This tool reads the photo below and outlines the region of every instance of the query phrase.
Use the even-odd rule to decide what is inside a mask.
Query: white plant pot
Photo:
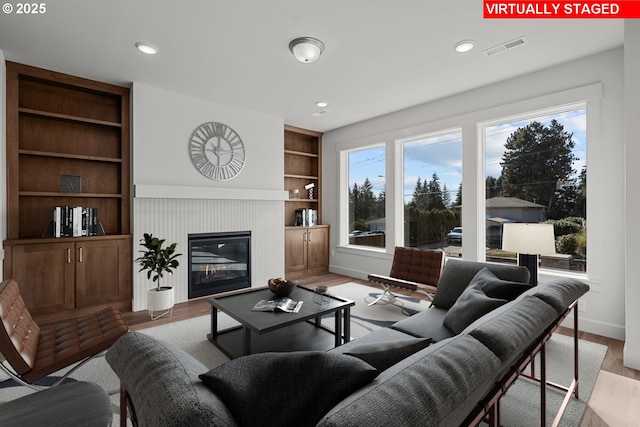
[[[147,291],[147,303],[150,316],[152,320],[168,315],[171,316],[174,303],[174,292],[172,287],[163,286],[159,288],[152,288]]]

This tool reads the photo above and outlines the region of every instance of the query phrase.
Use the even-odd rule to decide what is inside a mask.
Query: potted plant
[[[183,254],[175,253],[177,243],[173,243],[163,248],[165,239],[160,239],[150,234],[144,233],[143,239],[139,242],[146,250],[139,251],[142,255],[135,260],[141,267],[139,272],[147,270],[147,278],[152,280],[152,282],[157,282],[157,286],[148,290],[147,295],[148,308],[152,321],[167,314],[171,315],[174,302],[174,295],[172,286],[161,286],[160,279],[163,277],[164,273],[173,274],[173,270],[179,266],[177,258]],[[156,316],[154,312],[163,312]]]

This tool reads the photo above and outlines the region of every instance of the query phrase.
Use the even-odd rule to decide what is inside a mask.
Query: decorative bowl
[[[269,289],[278,297],[287,297],[290,295],[297,285],[297,281],[288,280],[280,278],[273,278],[268,280],[268,285]]]

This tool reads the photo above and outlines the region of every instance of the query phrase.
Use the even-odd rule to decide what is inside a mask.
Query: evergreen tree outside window
[[[404,247],[414,247],[434,249],[443,249],[447,255],[458,257],[462,255],[462,244],[458,237],[451,239],[452,229],[461,227],[462,137],[461,133],[458,129],[415,137],[402,140],[403,149],[404,217],[403,227],[404,231],[403,242]]]
[[[506,121],[484,126],[486,167],[485,185],[486,201],[486,241],[488,261],[516,262],[515,254],[501,252],[502,225],[509,222],[538,222],[553,223],[555,232],[557,257],[541,257],[541,268],[547,268],[576,271],[586,271],[587,257],[586,181],[587,177],[586,146],[586,107],[581,106],[565,111],[557,111],[539,114],[523,119]]]
[[[367,246],[385,248],[386,227],[385,204],[386,197],[385,158],[385,150],[384,146],[362,149],[348,153],[348,172],[349,232],[348,241],[350,245]]]

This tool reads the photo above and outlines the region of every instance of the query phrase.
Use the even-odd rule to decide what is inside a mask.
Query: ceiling
[[[141,83],[249,110],[284,118],[285,123],[315,130],[326,131],[623,45],[623,20],[567,20],[561,19],[483,20],[481,0],[77,0],[54,0],[46,3],[46,13],[37,15],[0,14],[0,46],[7,60],[14,61],[117,84]],[[298,63],[288,50],[289,41],[299,36],[312,36],[324,42],[326,49],[318,62],[311,64]],[[482,51],[525,35],[528,44],[488,57]],[[141,54],[133,45],[140,40],[158,46],[159,54],[152,56]],[[454,52],[453,45],[463,39],[475,39],[476,49],[463,54]],[[328,113],[316,116],[316,101],[326,101]]]

